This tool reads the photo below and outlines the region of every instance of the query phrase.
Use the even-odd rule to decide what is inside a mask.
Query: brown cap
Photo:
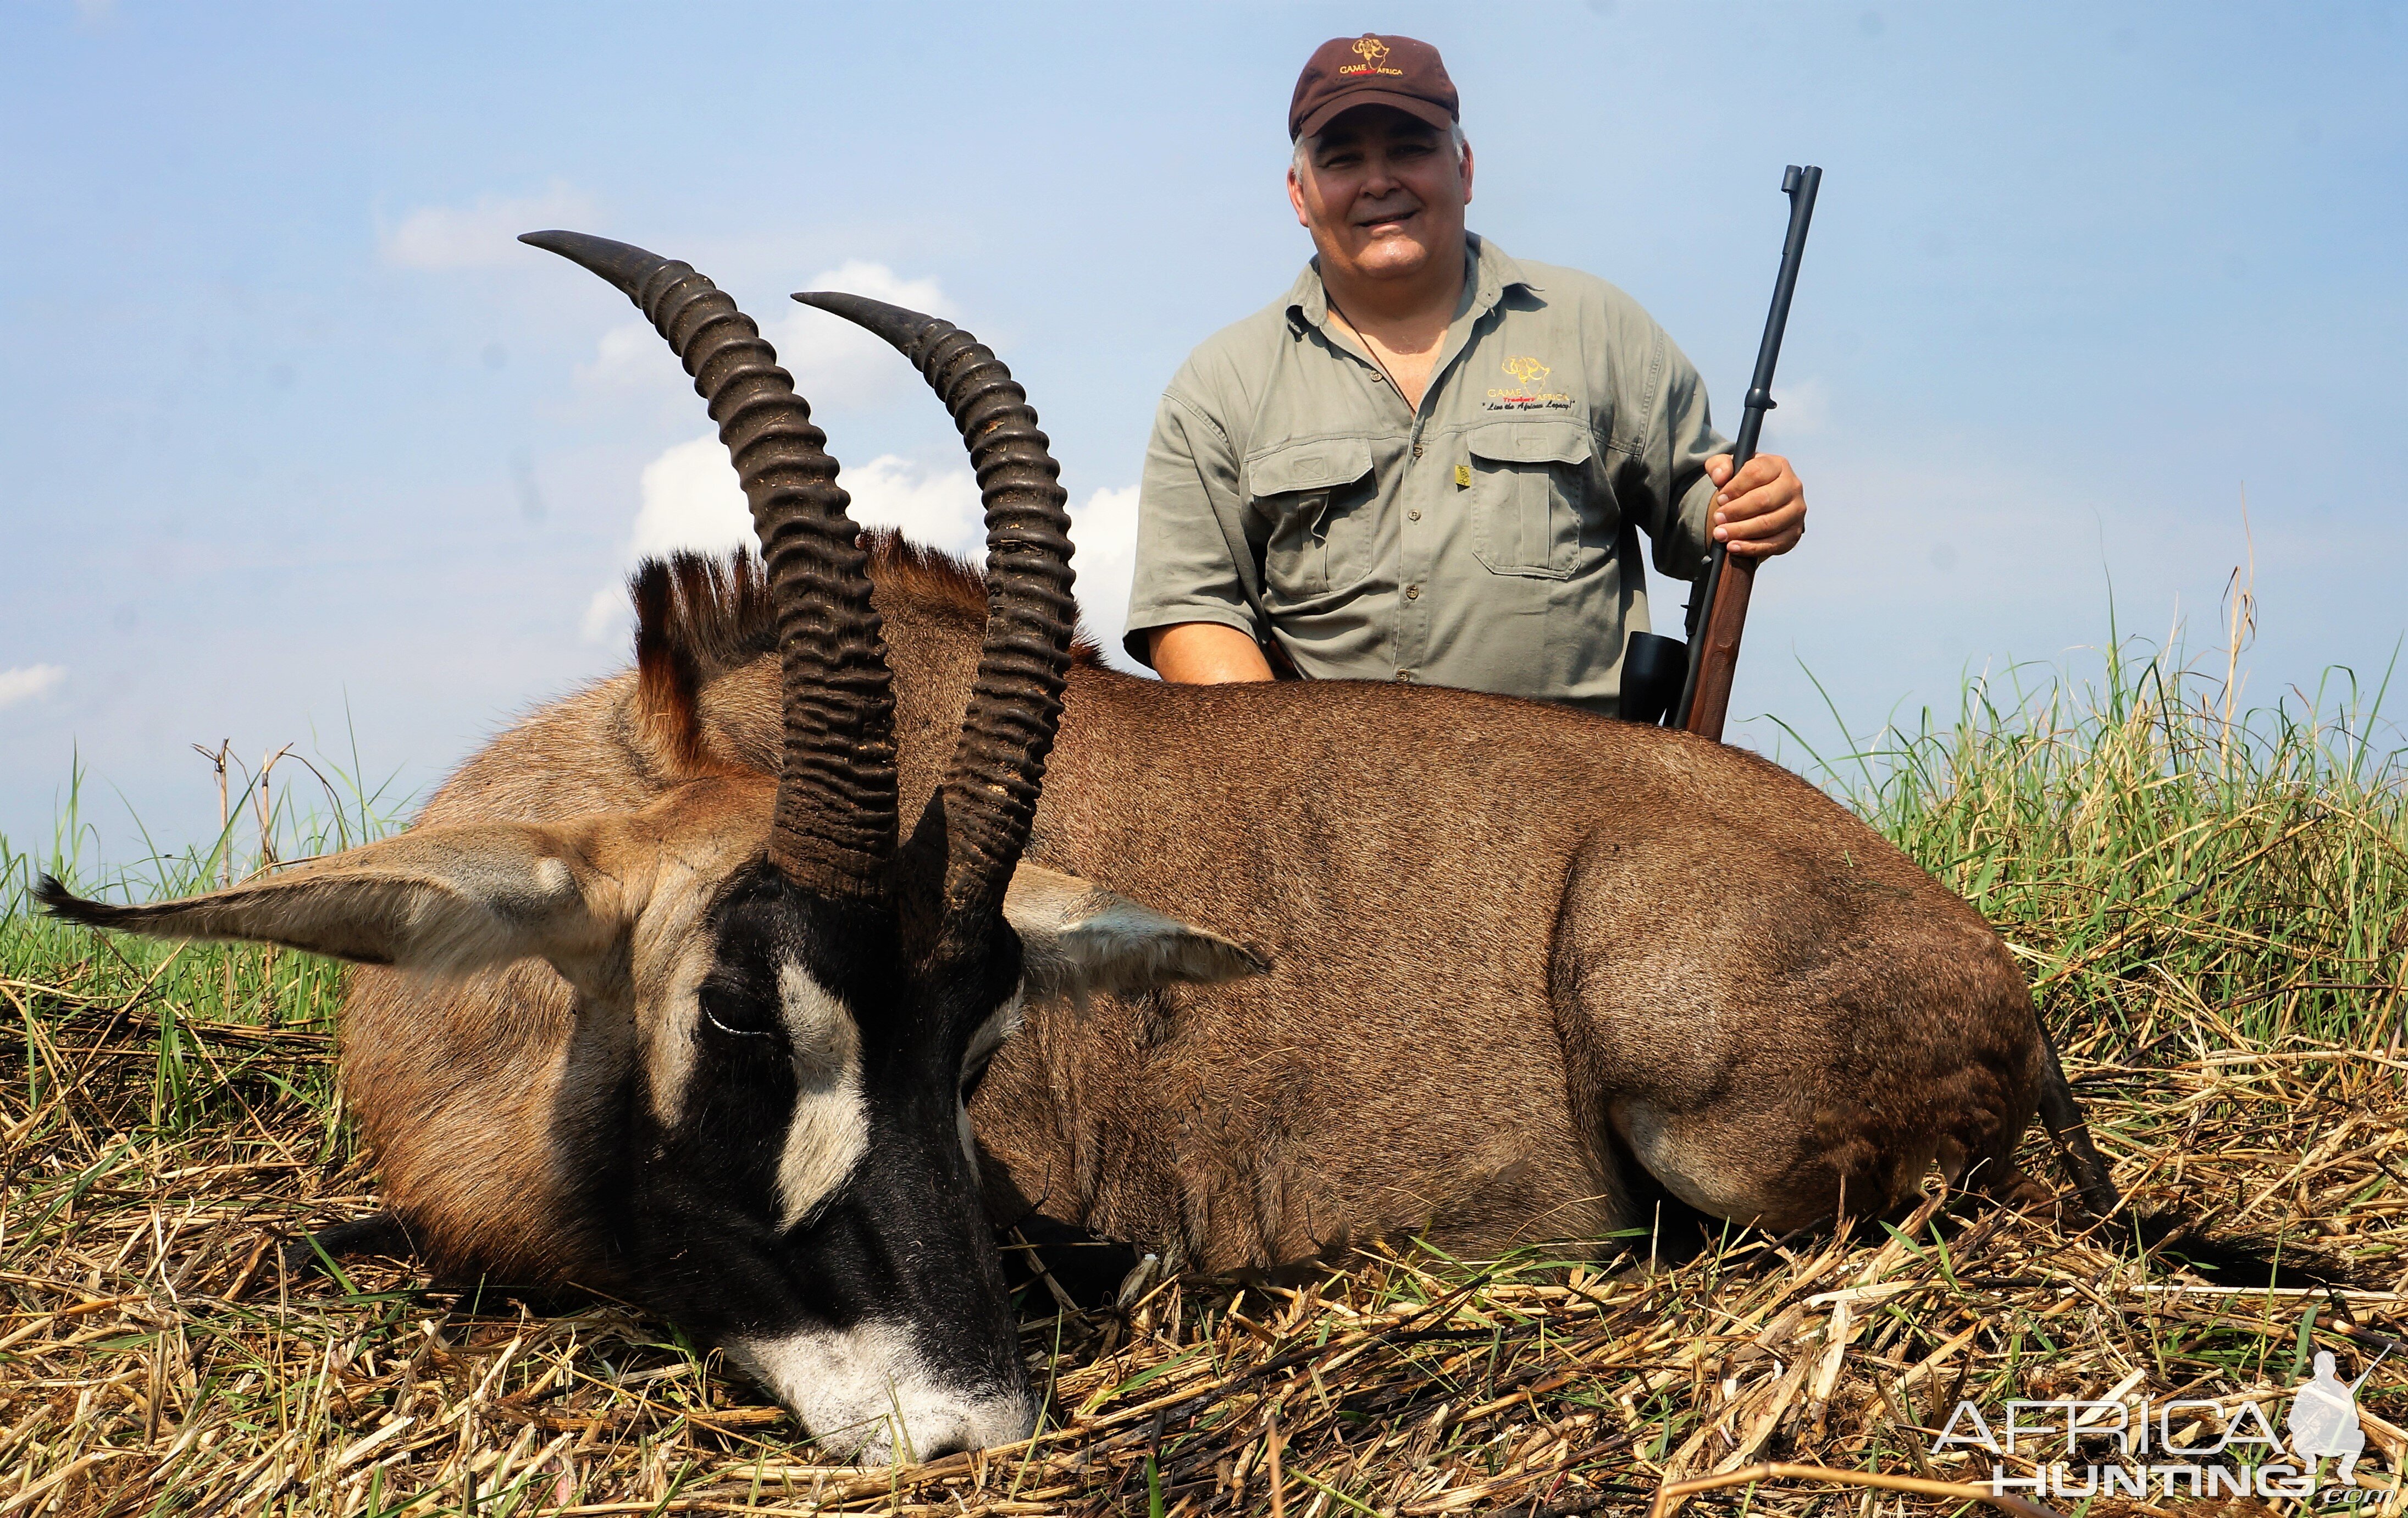
[[[1366,34],[1356,38],[1333,38],[1317,48],[1306,65],[1296,86],[1288,119],[1291,141],[1318,132],[1340,112],[1365,104],[1391,105],[1443,131],[1459,119],[1459,98],[1435,47],[1403,36]]]

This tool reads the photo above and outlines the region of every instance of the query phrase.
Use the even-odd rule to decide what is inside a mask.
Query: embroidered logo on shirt
[[[1336,72],[1341,76],[1382,75],[1402,77],[1404,70],[1386,66],[1385,61],[1393,51],[1374,35],[1366,34],[1354,44],[1352,51],[1365,61],[1359,65],[1340,66]]]
[[[1502,371],[1517,383],[1512,388],[1496,387],[1488,390],[1482,409],[1485,411],[1567,411],[1571,409],[1571,397],[1564,392],[1541,390],[1539,386],[1552,372],[1551,367],[1533,355],[1512,355],[1503,360]]]

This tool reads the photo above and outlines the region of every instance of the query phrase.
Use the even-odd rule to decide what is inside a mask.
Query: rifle
[[[1649,633],[1632,633],[1627,652],[1623,678],[1623,716],[1650,724],[1663,723],[1720,741],[1756,561],[1746,556],[1733,558],[1722,543],[1713,544],[1704,572],[1695,584],[1686,614],[1688,644]],[[1770,392],[1822,172],[1819,166],[1787,166],[1782,186],[1791,202],[1789,222],[1772,300],[1732,455],[1734,475],[1755,456],[1764,413],[1776,407]]]

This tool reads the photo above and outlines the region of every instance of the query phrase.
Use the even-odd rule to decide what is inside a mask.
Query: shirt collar
[[[1476,320],[1494,308],[1506,292],[1517,288],[1541,293],[1544,287],[1526,276],[1520,265],[1492,241],[1477,234],[1467,234],[1467,273],[1473,297],[1467,315]],[[1309,262],[1290,288],[1285,304],[1292,327],[1321,328],[1328,320],[1328,300],[1316,258]]]
[[[1474,234],[1468,234],[1468,240],[1477,257],[1481,290],[1478,305],[1482,311],[1489,310],[1508,291],[1517,288],[1535,293],[1543,293],[1544,286],[1528,276],[1521,265],[1492,241]]]

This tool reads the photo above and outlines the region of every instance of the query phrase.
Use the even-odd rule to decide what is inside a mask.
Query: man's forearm
[[[1149,635],[1153,665],[1164,680],[1175,683],[1209,684],[1272,680],[1273,674],[1254,640],[1240,630],[1219,623],[1195,622],[1153,629]]]

